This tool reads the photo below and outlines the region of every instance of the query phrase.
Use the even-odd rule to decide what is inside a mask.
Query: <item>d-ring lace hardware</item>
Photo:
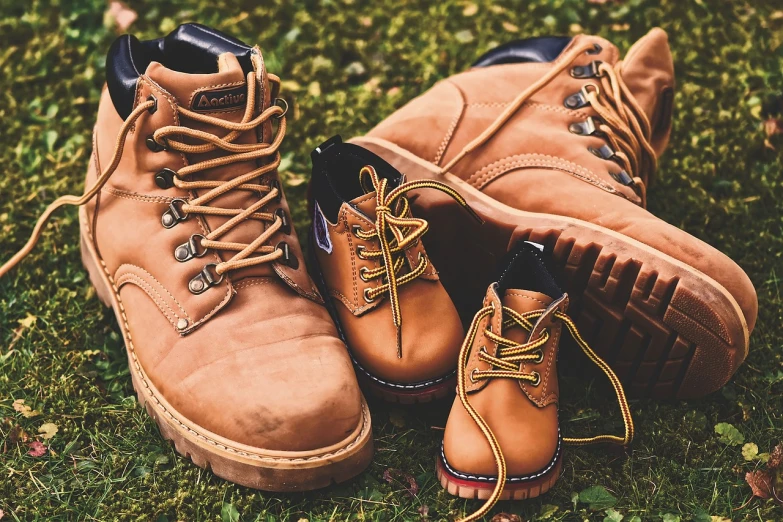
[[[577,92],[567,97],[563,103],[568,109],[575,110],[589,106],[596,112],[600,122],[596,118],[597,128],[614,151],[621,166],[634,181],[633,186],[641,200],[642,206],[646,207],[646,183],[657,167],[657,158],[650,142],[652,133],[648,117],[622,79],[622,61],[613,66],[605,62],[594,61],[588,68],[588,73],[581,69],[578,74],[589,74],[599,83],[588,83]],[[536,94],[572,65],[583,53],[596,54],[602,50],[598,44],[586,42],[562,54],[549,71],[519,94],[490,125],[461,150],[440,169],[441,174],[447,173],[466,156],[482,146],[493,136]],[[571,126],[572,132],[578,127]]]

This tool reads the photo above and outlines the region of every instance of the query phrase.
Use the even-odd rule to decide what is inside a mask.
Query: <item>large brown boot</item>
[[[435,182],[406,182],[403,176],[375,154],[355,145],[343,143],[338,135],[313,151],[313,174],[310,189],[313,224],[310,249],[313,275],[327,301],[327,305],[349,349],[359,376],[373,393],[393,402],[408,403],[427,402],[454,392],[457,355],[464,333],[459,316],[420,240],[428,230],[427,222],[411,214],[406,194],[411,190],[425,188],[446,190],[464,207],[464,201],[449,188]]]
[[[486,223],[482,227],[467,219],[449,199],[425,193],[415,199],[414,212],[428,220],[434,233],[426,248],[441,271],[442,281],[464,315],[469,317],[496,263],[516,240],[529,239],[546,245],[565,280],[581,328],[634,394],[661,397],[696,397],[716,390],[728,380],[747,355],[749,334],[758,316],[756,293],[746,274],[725,255],[683,231],[660,220],[645,210],[647,185],[653,178],[657,160],[669,140],[674,82],[672,61],[665,32],[656,28],[633,46],[622,61],[616,47],[601,37],[582,35],[572,38],[536,38],[507,44],[483,56],[472,69],[440,82],[354,142],[374,151],[412,179],[439,179],[458,190]]]
[[[541,495],[550,489],[558,479],[562,466],[563,444],[582,445],[596,443],[630,444],[634,433],[633,422],[623,389],[616,376],[585,342],[568,316],[568,296],[561,291],[549,273],[538,249],[531,243],[519,243],[510,255],[507,266],[496,282],[489,286],[480,309],[472,321],[459,356],[458,392],[446,425],[441,453],[437,461],[437,475],[442,485],[452,494],[465,498],[486,499],[485,505],[461,522],[480,520],[499,499],[527,499]],[[604,372],[615,389],[625,425],[624,436],[603,435],[585,438],[562,437],[558,419],[559,392],[557,363],[560,339],[566,335],[571,335],[588,358]]]
[[[133,383],[140,401],[178,452],[221,477],[246,486],[275,491],[308,490],[358,475],[371,460],[372,446],[370,416],[356,380],[348,354],[308,273],[277,175],[280,145],[286,130],[283,104],[276,99],[281,80],[266,72],[260,50],[200,25],[186,24],[163,39],[142,42],[129,34],[119,38],[110,49],[107,63],[108,87],[101,98],[84,196],[64,196],[46,210],[26,247],[0,270],[2,276],[31,249],[52,211],[66,204],[80,205],[82,257],[101,300],[114,309],[125,340]]]

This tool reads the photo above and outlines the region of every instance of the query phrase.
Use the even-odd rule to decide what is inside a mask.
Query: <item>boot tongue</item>
[[[232,121],[239,121],[242,117],[247,99],[246,79],[240,63],[232,53],[224,53],[218,57],[217,64],[218,72],[209,74],[189,74],[170,69],[157,62],[151,62],[145,74],[174,96],[181,107],[197,112]]]
[[[654,28],[632,46],[621,63],[621,73],[624,82],[648,117],[653,131],[652,145],[659,157],[667,144],[671,126],[671,115],[674,80],[674,70],[673,61],[669,46],[667,33],[659,28]]]
[[[503,305],[521,313],[546,309],[554,300],[545,294],[533,291],[513,289],[507,289],[502,298]]]
[[[503,305],[512,309],[517,312],[522,313],[546,309],[553,300],[552,298],[542,293],[531,291],[515,289],[507,289],[501,299]],[[519,327],[512,327],[502,333],[509,339],[520,344],[528,341],[531,333]]]

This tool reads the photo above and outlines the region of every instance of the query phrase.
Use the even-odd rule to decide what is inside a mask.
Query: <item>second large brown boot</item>
[[[445,79],[386,119],[366,136],[352,141],[374,151],[413,180],[438,179],[459,191],[486,223],[482,226],[465,217],[449,199],[427,192],[414,199],[414,212],[428,220],[433,231],[426,248],[441,271],[443,283],[467,319],[472,313],[471,307],[480,299],[494,267],[516,241],[529,239],[547,246],[565,283],[579,327],[635,395],[684,398],[705,395],[726,383],[747,355],[749,338],[757,317],[757,299],[753,284],[738,265],[714,248],[646,211],[646,187],[653,179],[658,158],[669,141],[674,86],[673,65],[665,32],[656,28],[637,42],[622,59],[616,46],[598,36],[548,37],[512,42],[487,53],[470,70]]]
[[[372,454],[371,420],[345,347],[308,273],[277,173],[285,130],[285,104],[276,99],[281,80],[266,71],[260,50],[206,27],[187,23],[163,39],[140,41],[130,34],[117,39],[107,59],[107,87],[101,96],[84,196],[63,196],[46,210],[24,249],[0,269],[3,276],[29,252],[53,211],[64,205],[80,205],[82,258],[100,299],[113,309],[125,340],[132,381],[139,399],[178,452],[219,476],[242,485],[273,491],[309,490],[352,478],[368,465]]]

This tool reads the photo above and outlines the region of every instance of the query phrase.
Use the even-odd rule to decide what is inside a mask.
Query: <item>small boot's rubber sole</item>
[[[571,312],[583,336],[618,375],[630,395],[660,398],[690,398],[703,396],[718,389],[726,383],[747,355],[749,332],[743,313],[733,296],[719,283],[691,266],[619,232],[584,221],[563,216],[517,210],[497,201],[449,173],[441,174],[435,165],[385,140],[363,136],[350,141],[377,154],[412,180],[433,179],[443,182],[458,190],[485,222],[479,225],[449,198],[435,191],[422,191],[409,197],[417,215],[428,220],[433,233],[428,235],[427,251],[439,269],[441,280],[465,319],[473,315],[500,261],[517,241],[527,240],[543,244],[553,252],[553,262],[572,301]]]
[[[408,384],[392,383],[383,381],[365,370],[356,360],[352,358],[360,385],[372,395],[390,403],[395,403],[408,405],[431,402],[455,395],[456,385],[456,370],[448,375],[434,380],[420,383]]]
[[[324,300],[326,307],[336,326],[340,337],[347,347],[353,363],[359,383],[364,390],[386,402],[407,405],[432,402],[454,394],[456,387],[456,370],[445,376],[418,383],[395,383],[384,380],[365,369],[353,356],[333,301],[330,296],[314,250],[317,246],[313,242],[314,233],[311,228],[309,236],[309,259],[308,268],[311,276]],[[312,216],[312,208],[311,199],[308,195],[309,208]]]
[[[499,500],[521,500],[535,498],[545,493],[552,488],[559,478],[562,468],[562,456],[554,464],[550,470],[535,477],[517,477],[507,480]],[[451,472],[441,456],[437,460],[436,469],[437,477],[441,484],[450,494],[462,498],[487,500],[494,489],[496,481],[483,481],[476,478],[460,477]]]
[[[235,442],[208,431],[179,414],[158,391],[145,373],[136,356],[121,298],[109,273],[94,247],[85,209],[81,207],[80,212],[82,259],[99,298],[107,306],[113,309],[123,332],[133,385],[140,402],[158,426],[163,437],[173,443],[177,452],[202,468],[210,470],[217,476],[244,486],[274,492],[287,492],[313,490],[349,480],[364,470],[372,459],[373,449],[371,419],[367,404],[363,401],[362,421],[345,440],[332,446],[314,450],[293,452],[260,449]]]

